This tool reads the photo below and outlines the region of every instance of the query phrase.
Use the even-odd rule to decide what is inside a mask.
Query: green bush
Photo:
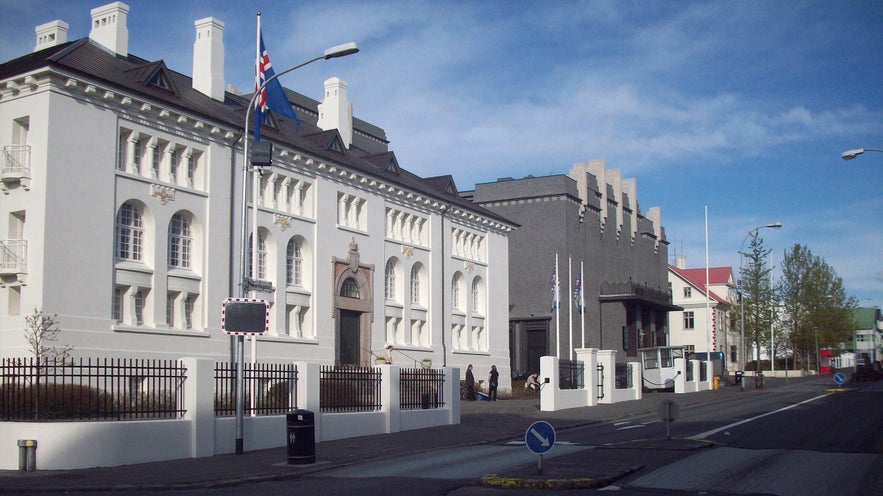
[[[38,421],[61,420],[74,420],[94,418],[114,418],[119,414],[112,396],[104,391],[93,387],[77,385],[49,383],[36,385],[0,385],[0,417],[9,420],[29,420]]]

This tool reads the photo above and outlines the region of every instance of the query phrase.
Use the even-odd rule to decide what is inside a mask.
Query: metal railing
[[[298,371],[296,365],[291,363],[245,363],[243,371],[244,393],[244,414],[260,416],[284,414],[297,407],[297,383]],[[214,410],[217,417],[235,416],[236,406],[236,382],[237,364],[232,362],[217,362],[215,366],[214,374],[215,380],[215,393]]]
[[[583,362],[578,360],[561,359],[559,362],[559,390],[582,389],[584,386],[584,371],[585,367]]]
[[[445,406],[444,395],[445,375],[443,370],[418,368],[414,369],[401,369],[399,385],[400,408],[404,410],[437,408]]]
[[[4,274],[15,273],[25,273],[27,269],[27,241],[22,239],[9,239],[7,240],[0,240],[0,273]]]
[[[10,178],[15,178],[30,177],[30,155],[31,149],[30,145],[20,145],[7,145],[3,146],[2,151],[3,161],[0,167],[0,177],[5,179]]]
[[[177,360],[120,359],[65,359],[3,358],[0,362],[0,421],[113,420],[172,419],[184,416],[184,383],[187,369]]]
[[[633,368],[626,363],[616,363],[616,372],[615,389],[629,389],[633,387]]]
[[[320,412],[355,412],[378,411],[382,408],[381,397],[381,372],[376,369],[367,367],[324,366],[320,367]]]

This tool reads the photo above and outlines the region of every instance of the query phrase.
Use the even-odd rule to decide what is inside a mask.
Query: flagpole
[[[570,352],[570,359],[574,360],[573,331],[573,317],[572,313],[573,305],[571,302],[572,288],[571,283],[572,285],[572,259],[569,255],[568,260],[568,292],[567,290],[568,298],[568,304],[569,328],[568,332]]]
[[[583,260],[581,258],[580,265],[580,285],[579,289],[580,293],[580,299],[579,306],[580,310],[581,330],[581,346],[583,349],[586,347],[585,342],[585,302],[584,293],[585,280],[583,264]]]
[[[705,253],[706,257],[705,274],[705,292],[706,326],[706,347],[707,359],[710,363],[711,357],[710,322],[709,293],[709,261],[708,238],[708,209],[706,203],[705,208]]]
[[[558,254],[556,251],[555,258],[555,284],[554,293],[555,301],[556,347],[556,357],[560,359],[560,305],[559,290],[560,286],[558,262]]]

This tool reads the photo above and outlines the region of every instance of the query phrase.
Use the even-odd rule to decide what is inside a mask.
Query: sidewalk
[[[295,479],[307,474],[360,462],[435,449],[522,439],[526,428],[536,420],[546,420],[558,431],[582,425],[654,414],[661,400],[672,398],[683,408],[710,401],[735,401],[743,394],[763,394],[764,390],[754,390],[751,380],[743,393],[737,386],[723,386],[719,390],[687,394],[659,393],[645,394],[642,400],[542,413],[538,406],[540,399],[462,402],[461,424],[320,443],[316,449],[316,464],[288,465],[286,447],[235,454],[115,467],[62,471],[0,471],[0,493],[119,490],[165,490],[222,487],[265,481]],[[645,451],[688,450],[702,449],[708,444],[697,441],[660,439],[591,452],[603,452],[603,463],[577,463],[558,456],[555,464],[539,478],[538,487],[556,487],[547,484],[565,484],[559,487],[593,487],[637,470],[638,464],[633,461],[647,456]],[[526,472],[517,466],[512,472],[485,477],[484,484],[502,487],[534,487],[532,480],[515,477]],[[788,385],[809,383],[822,389],[832,384],[829,376],[788,379]],[[772,378],[766,381],[767,390],[785,386],[786,379]],[[39,450],[36,463],[39,469]]]

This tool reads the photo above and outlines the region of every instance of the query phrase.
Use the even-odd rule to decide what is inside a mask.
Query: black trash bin
[[[744,372],[736,370],[738,371],[735,371],[735,385],[741,385],[742,383],[743,377],[743,373]]]
[[[286,415],[288,464],[306,464],[315,463],[315,439],[314,412],[301,409],[297,409],[290,412]]]

